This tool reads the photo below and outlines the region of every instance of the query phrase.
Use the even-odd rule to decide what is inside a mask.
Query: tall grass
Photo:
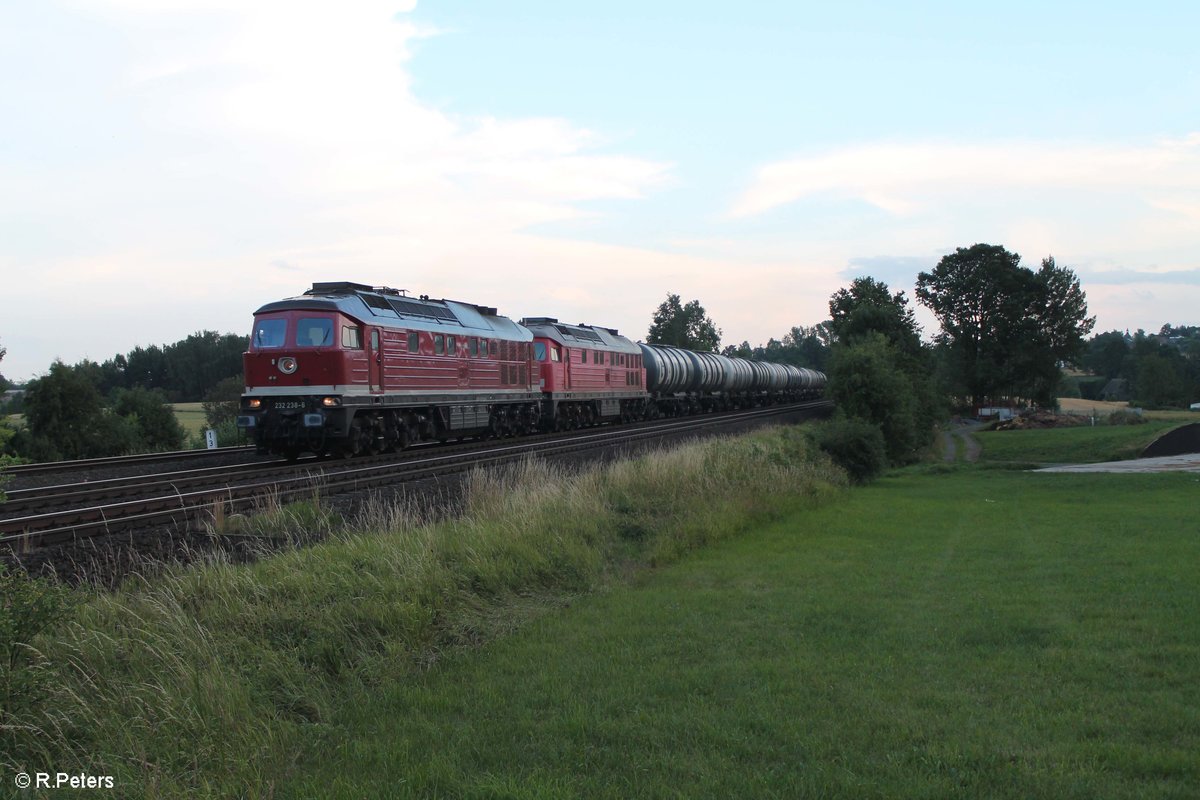
[[[399,680],[436,662],[446,648],[474,645],[635,571],[672,561],[691,549],[835,495],[847,480],[797,429],[783,428],[735,439],[712,440],[572,475],[537,461],[467,477],[460,516],[433,523],[419,506],[376,504],[354,525],[341,525],[309,504],[289,520],[287,512],[277,512],[279,528],[323,526],[327,541],[240,566],[218,558],[200,568],[176,569],[87,599],[68,626],[34,641],[39,664],[53,672],[51,697],[26,713],[8,734],[5,772],[75,770],[116,777],[123,793],[267,796],[298,759],[314,757],[337,739],[328,722],[338,703],[373,685]],[[286,537],[311,542],[312,530],[290,530]]]

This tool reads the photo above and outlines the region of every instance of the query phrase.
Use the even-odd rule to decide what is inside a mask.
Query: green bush
[[[34,755],[32,748],[37,749],[38,737],[30,737],[20,722],[33,709],[43,702],[53,688],[53,671],[47,668],[47,659],[31,645],[35,637],[65,619],[71,613],[70,591],[58,585],[30,578],[23,572],[11,571],[0,562],[0,750],[5,760]],[[15,767],[15,762],[3,766]]]
[[[860,420],[838,419],[814,427],[813,437],[817,446],[831,457],[835,463],[844,469],[855,483],[864,484],[869,482],[881,473],[887,466],[886,448],[883,434],[877,426]]]
[[[236,424],[236,420],[227,420],[212,428],[217,433],[217,447],[228,447],[251,444],[253,443]],[[203,449],[207,448],[206,434],[202,431],[189,436],[187,445],[189,449]]]

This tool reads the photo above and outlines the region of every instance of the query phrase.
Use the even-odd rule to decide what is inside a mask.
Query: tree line
[[[829,378],[828,393],[837,406],[837,419],[818,434],[822,447],[833,454],[858,479],[867,479],[888,464],[910,463],[931,441],[935,427],[953,408],[970,409],[992,404],[1056,405],[1064,364],[1085,363],[1094,346],[1086,338],[1094,326],[1078,277],[1049,256],[1035,269],[1022,265],[1020,256],[997,245],[978,244],[946,254],[932,270],[918,273],[915,298],[938,318],[939,330],[927,343],[907,297],[870,276],[859,277],[829,297],[829,319],[809,327],[795,326],[783,338],[753,349],[748,342],[724,348],[725,355],[789,363],[824,370]],[[694,349],[717,350],[720,331],[707,318],[697,300],[683,306],[674,294],[657,311],[648,340],[653,343],[665,332],[714,331],[718,337],[678,337],[664,342]],[[1156,353],[1129,361],[1123,352],[1121,367],[1156,383],[1179,351],[1166,352],[1160,344]]]
[[[976,244],[944,256],[932,270],[917,274],[916,298],[938,318],[940,330],[925,342],[907,297],[870,276],[859,277],[829,297],[829,319],[809,326],[799,325],[761,345],[721,345],[721,332],[697,299],[686,303],[671,293],[653,314],[646,341],[826,371],[839,418],[826,444],[855,452],[862,461],[901,464],[914,460],[931,439],[935,425],[953,408],[968,409],[991,403],[1053,405],[1061,392],[1099,398],[1100,385],[1116,378],[1125,382],[1130,395],[1148,407],[1183,406],[1200,396],[1200,327],[1165,327],[1156,335],[1109,332],[1087,339],[1094,325],[1077,275],[1047,256],[1036,270],[1022,265],[1020,256],[996,245]],[[241,356],[248,338],[204,330],[172,345],[141,347],[99,363],[85,360],[70,367],[57,361],[46,375],[29,383],[24,401],[27,424],[23,431],[0,426],[0,452],[45,460],[179,447],[183,435],[165,403],[204,398],[210,425],[232,426],[231,411],[240,392]],[[1075,364],[1097,376],[1063,381],[1063,366]]]
[[[22,395],[2,409],[5,414],[24,414],[24,425],[14,426],[0,418],[0,454],[35,461],[90,458],[131,453],[177,450],[185,446],[186,434],[176,418],[170,403],[204,400],[209,425],[231,427],[230,406],[241,392],[242,354],[248,346],[248,337],[203,330],[171,345],[139,347],[99,363],[85,359],[71,366],[56,360],[45,375],[27,382]]]
[[[1148,334],[1142,329],[1132,334],[1115,330],[1098,334],[1089,341],[1079,365],[1095,377],[1076,377],[1068,381],[1064,389],[1066,395],[1095,400],[1111,399],[1126,400],[1147,408],[1182,408],[1200,399],[1200,327],[1164,324],[1157,334]]]

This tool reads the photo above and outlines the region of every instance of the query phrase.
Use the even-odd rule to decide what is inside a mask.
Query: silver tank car
[[[695,367],[695,382],[687,389],[692,392],[709,393],[723,391],[726,380],[725,366],[721,363],[721,356],[713,353],[698,352],[684,350],[692,360]]]
[[[696,379],[696,364],[689,356],[688,351],[673,347],[638,343],[643,355],[643,362],[646,372],[646,388],[650,393],[673,394],[688,391]]]
[[[716,356],[725,364],[726,381],[723,387],[723,391],[738,393],[749,389],[754,379],[754,372],[750,362],[741,358],[721,356]]]

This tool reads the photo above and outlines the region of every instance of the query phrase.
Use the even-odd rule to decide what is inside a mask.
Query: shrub
[[[1142,415],[1130,410],[1123,410],[1117,410],[1108,415],[1107,424],[1112,425],[1133,425],[1145,423],[1147,421]]]
[[[66,618],[71,611],[70,594],[64,587],[28,577],[25,573],[12,571],[0,562],[0,751],[10,758],[29,754],[28,746],[37,742],[27,736],[17,736],[23,732],[21,721],[29,711],[45,700],[52,688],[53,672],[46,668],[46,659],[31,644],[34,638]]]
[[[855,483],[866,484],[877,476],[887,467],[886,449],[883,434],[877,426],[860,420],[837,419],[815,427],[813,434],[816,445],[830,456],[834,462],[844,469]]]
[[[237,427],[235,420],[226,420],[212,429],[216,431],[218,447],[228,447],[250,444],[253,442],[248,439],[243,431]],[[207,448],[207,441],[203,430],[190,436],[187,445],[189,449],[203,449]]]

